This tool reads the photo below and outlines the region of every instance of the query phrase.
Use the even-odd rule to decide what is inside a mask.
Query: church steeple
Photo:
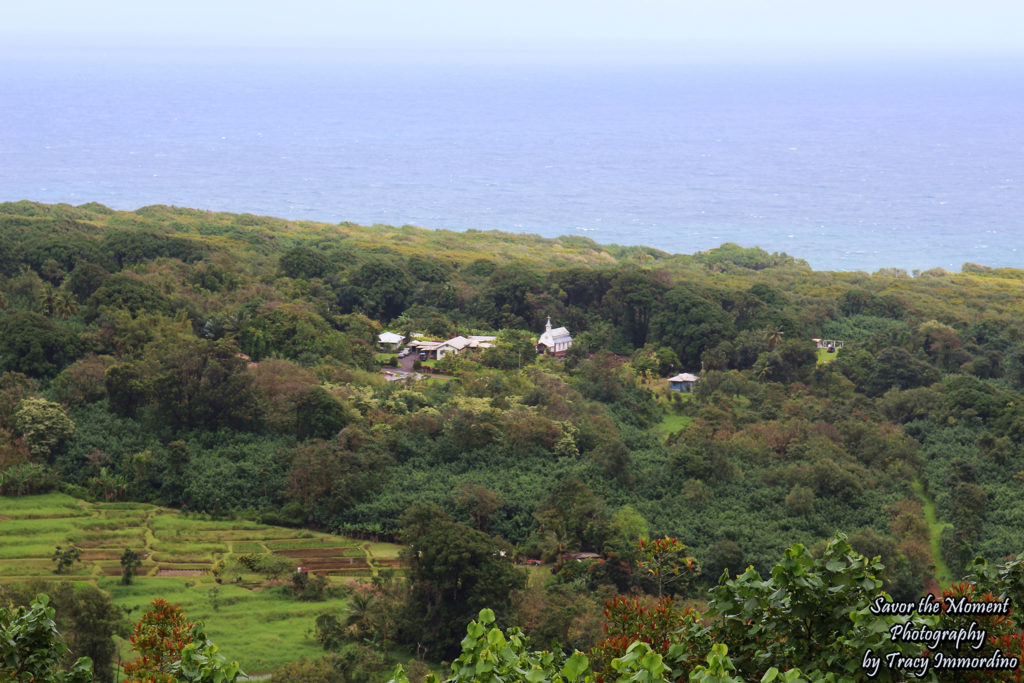
[[[550,333],[552,329],[551,320],[550,321],[550,316],[548,316],[547,319],[545,330],[548,333]]]

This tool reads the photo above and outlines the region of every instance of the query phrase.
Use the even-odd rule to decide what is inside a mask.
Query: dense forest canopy
[[[1024,303],[1024,271],[965,264],[962,271],[815,272],[797,258],[729,244],[691,256],[595,243],[589,239],[303,222],[157,206],[121,213],[95,203],[77,206],[0,203],[0,492],[11,495],[59,489],[80,497],[141,500],[192,510],[368,536],[408,538],[410,509],[439,518],[434,534],[462,524],[484,538],[499,537],[510,554],[558,562],[568,552],[591,552],[600,557],[565,586],[652,587],[631,570],[639,537],[679,537],[700,566],[688,590],[711,587],[722,572],[769,571],[783,549],[799,542],[812,548],[842,530],[855,550],[883,558],[886,586],[894,595],[916,596],[933,581],[960,575],[977,552],[996,559],[1021,551],[1024,523]],[[378,371],[397,359],[376,347],[383,330],[441,340],[474,333],[497,336],[493,348],[437,360],[422,382],[388,382]],[[563,359],[538,354],[533,346],[547,319],[572,331],[573,345]],[[665,378],[684,371],[701,375],[693,394],[670,392]],[[569,627],[549,620],[540,630],[566,643]],[[812,338],[842,341],[834,354],[817,348]],[[574,602],[564,586],[547,600]]]

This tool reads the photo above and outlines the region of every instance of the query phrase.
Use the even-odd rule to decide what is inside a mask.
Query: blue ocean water
[[[320,64],[73,62],[0,62],[0,199],[79,203],[97,201],[121,210],[163,204],[335,222],[414,224],[432,228],[501,230],[545,235],[580,234],[602,243],[643,244],[686,254],[729,241],[792,254],[820,270],[959,268],[965,262],[1024,268],[1024,65],[990,65],[874,67],[664,67]]]

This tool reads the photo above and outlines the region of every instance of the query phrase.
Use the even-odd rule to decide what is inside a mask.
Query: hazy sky
[[[34,53],[70,47],[101,51],[129,44],[183,52],[197,47],[312,48],[352,52],[370,49],[431,53],[501,52],[514,55],[561,55],[570,57],[671,59],[681,61],[720,61],[891,58],[927,59],[934,57],[1018,58],[1024,55],[1024,3],[1020,0],[758,0],[561,0],[501,2],[490,0],[229,0],[36,0],[32,2],[7,2],[0,16],[0,37],[8,48]]]

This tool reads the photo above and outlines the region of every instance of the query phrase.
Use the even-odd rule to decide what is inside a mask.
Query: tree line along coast
[[[294,664],[338,678],[344,657],[355,657],[386,679],[393,660],[434,662],[481,655],[460,651],[471,620],[484,632],[519,624],[536,644],[587,654],[589,671],[607,673],[639,638],[675,673],[738,665],[738,675],[758,680],[772,668],[826,671],[828,648],[797,649],[798,634],[772,652],[729,631],[730,605],[788,565],[822,578],[867,571],[843,619],[885,592],[897,600],[916,601],[926,592],[966,591],[959,578],[1012,593],[1024,517],[1024,310],[1020,295],[1024,271],[967,264],[960,271],[821,272],[790,256],[731,244],[691,255],[596,243],[588,239],[305,222],[159,206],[124,213],[94,203],[80,206],[0,203],[0,493],[8,497],[59,493],[104,504],[152,504],[214,519],[233,519],[340,535],[360,543],[400,542],[407,550],[394,568],[353,580],[321,571],[335,604],[315,626],[335,658]],[[274,551],[256,546],[229,558],[242,577],[274,563]],[[863,642],[833,623],[815,637],[843,633],[847,656]],[[648,617],[688,639],[643,633]],[[283,576],[277,578],[292,600],[308,589]]]

